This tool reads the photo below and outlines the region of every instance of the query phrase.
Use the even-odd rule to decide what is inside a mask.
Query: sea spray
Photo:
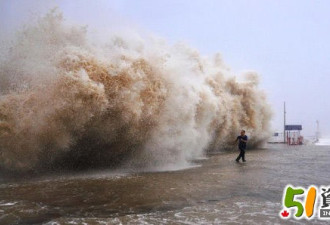
[[[264,92],[258,89],[258,75],[253,72],[243,73],[244,80],[239,82],[218,54],[213,57],[203,57],[195,50],[183,44],[169,45],[162,40],[155,37],[144,37],[135,32],[134,36],[115,34],[111,34],[105,43],[92,43],[88,37],[88,32],[85,27],[68,25],[58,11],[52,11],[36,23],[28,25],[17,34],[8,51],[1,51],[0,81],[0,168],[7,170],[22,171],[63,168],[76,169],[94,167],[107,167],[124,165],[139,169],[155,170],[183,168],[193,159],[202,155],[207,151],[220,150],[230,146],[240,129],[246,129],[250,139],[249,146],[255,146],[263,142],[269,135],[269,122],[271,114]]]

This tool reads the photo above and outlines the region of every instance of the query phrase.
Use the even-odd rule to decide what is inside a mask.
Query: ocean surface
[[[330,158],[330,146],[288,146],[279,144],[265,146],[266,148],[247,151],[246,155],[247,163],[238,163],[234,161],[239,151],[224,152],[210,155],[204,159],[197,160],[192,167],[182,170],[175,171],[134,173],[134,171],[109,170],[74,173],[62,173],[25,178],[1,178],[0,193],[0,224],[151,224],[324,224],[329,224],[316,218],[309,221],[304,219],[297,221],[293,219],[285,220],[280,218],[279,213],[282,209],[282,195],[284,187],[288,184],[305,187],[312,185],[330,185],[330,170],[329,166]]]

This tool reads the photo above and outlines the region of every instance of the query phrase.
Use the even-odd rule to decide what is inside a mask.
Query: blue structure
[[[294,130],[299,131],[303,130],[302,129],[302,125],[285,125],[285,130],[288,131]]]
[[[302,125],[285,125],[285,129],[286,143],[290,145],[299,145],[303,144],[303,138],[300,134],[300,132],[302,129]]]

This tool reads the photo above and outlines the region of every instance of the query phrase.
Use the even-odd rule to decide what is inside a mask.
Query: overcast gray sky
[[[274,112],[274,117],[272,122],[274,129],[282,130],[283,118],[283,101],[287,102],[287,122],[291,124],[302,124],[306,135],[314,135],[316,128],[316,119],[320,121],[321,132],[325,135],[330,135],[330,118],[328,114],[330,110],[330,102],[328,98],[330,90],[330,1],[324,0],[213,0],[121,0],[110,1],[103,0],[0,0],[0,40],[27,21],[30,17],[39,13],[43,14],[55,6],[59,7],[67,20],[100,28],[111,26],[124,26],[147,30],[166,39],[171,43],[183,40],[206,56],[217,52],[221,53],[226,63],[236,72],[248,69],[257,71],[261,76],[261,88],[265,90]]]

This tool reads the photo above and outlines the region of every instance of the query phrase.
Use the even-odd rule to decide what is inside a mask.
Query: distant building
[[[303,136],[301,136],[300,132],[302,129],[302,125],[285,125],[284,136],[283,135],[283,131],[282,133],[278,132],[273,133],[272,137],[268,140],[268,143],[287,143],[289,145],[302,145],[303,143]]]
[[[268,143],[283,143],[283,138],[284,140],[283,135],[283,131],[282,133],[278,132],[274,132],[276,133],[272,133],[274,134],[269,138]]]
[[[300,132],[302,129],[302,125],[285,125],[285,131],[286,143],[289,145],[302,145],[303,143],[303,136],[301,136]]]

